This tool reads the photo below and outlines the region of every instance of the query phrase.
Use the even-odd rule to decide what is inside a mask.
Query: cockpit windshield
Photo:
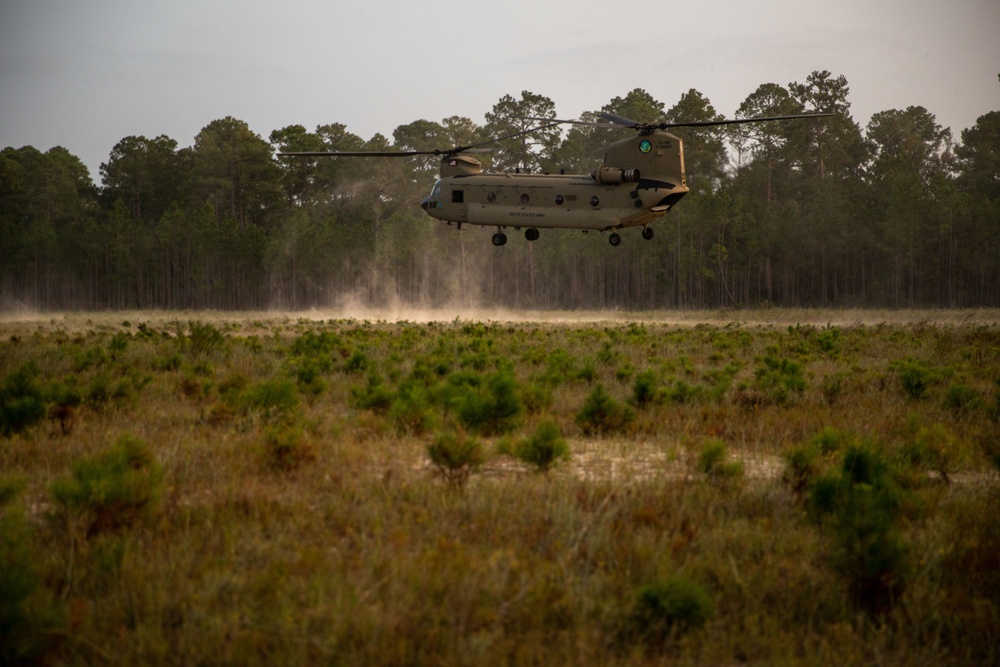
[[[441,191],[441,181],[439,180],[434,183],[430,197],[433,199],[440,199]]]

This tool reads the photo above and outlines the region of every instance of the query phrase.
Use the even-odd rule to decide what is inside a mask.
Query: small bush
[[[756,387],[763,392],[772,400],[778,404],[785,404],[803,393],[806,387],[806,383],[801,365],[794,361],[769,354],[763,358],[761,365],[756,369],[755,375]]]
[[[743,473],[743,464],[739,461],[727,461],[728,452],[725,443],[718,439],[710,439],[704,443],[698,458],[697,469],[709,477],[718,480],[730,480],[740,477]]]
[[[810,487],[810,510],[833,542],[831,561],[833,567],[845,580],[850,596],[860,608],[874,616],[887,612],[903,593],[909,576],[909,550],[897,526],[904,496],[896,481],[894,471],[869,443],[851,444],[845,451],[840,472],[819,476]]]
[[[896,365],[896,370],[899,375],[901,386],[905,393],[912,399],[920,399],[925,395],[933,380],[933,373],[920,362],[912,360],[909,360]]]
[[[513,453],[516,458],[535,467],[541,472],[546,472],[558,462],[569,459],[569,448],[557,424],[551,420],[541,422],[532,436],[516,443],[513,449]]]
[[[802,496],[813,482],[820,468],[821,453],[819,447],[810,442],[798,446],[786,452],[784,459],[786,466],[781,479],[791,487],[792,491],[798,496]]]
[[[389,410],[389,415],[398,430],[418,435],[433,429],[438,423],[438,414],[430,398],[428,390],[421,384],[414,382],[408,382],[401,385],[392,400]]]
[[[633,392],[632,403],[638,407],[645,407],[658,401],[660,397],[660,391],[658,377],[654,371],[647,370],[638,374],[633,384]]]
[[[982,396],[975,390],[963,384],[953,384],[948,389],[945,395],[945,405],[956,417],[965,416],[983,409],[987,405]]]
[[[231,393],[227,395],[235,410],[247,416],[256,416],[266,422],[290,419],[298,410],[300,403],[295,383],[291,380],[286,378],[278,378],[245,387],[236,394]]]
[[[56,610],[51,599],[51,592],[46,590],[36,564],[39,556],[32,543],[32,535],[23,508],[14,503],[19,490],[17,484],[8,480],[0,480],[0,664],[41,664],[40,657],[51,644],[53,638],[46,633],[54,624]]]
[[[524,405],[520,398],[515,379],[510,372],[499,372],[489,377],[485,387],[471,389],[461,394],[458,403],[457,418],[464,427],[484,435],[494,435],[510,432],[517,426],[524,411]]]
[[[350,404],[357,409],[367,409],[379,414],[387,412],[393,404],[393,393],[384,383],[382,376],[376,373],[371,373],[364,388],[352,387]]]
[[[478,440],[463,433],[456,433],[451,430],[438,435],[432,443],[427,448],[428,457],[437,470],[449,483],[459,487],[463,486],[471,474],[475,472],[484,462],[485,458],[482,446]]]
[[[84,523],[88,535],[131,526],[154,511],[159,500],[163,473],[147,445],[136,437],[129,435],[122,437],[109,449],[93,457],[84,459],[73,466],[71,475],[56,480],[51,489],[52,496],[59,513],[68,518],[80,518]]]
[[[633,631],[638,637],[648,642],[660,643],[673,635],[681,634],[702,626],[713,615],[713,606],[711,598],[702,586],[695,581],[682,574],[676,574],[664,580],[658,580],[644,585],[638,589],[630,618],[630,624]]]
[[[626,426],[634,420],[635,414],[631,409],[614,400],[607,391],[602,384],[597,384],[588,396],[581,410],[576,416],[575,421],[587,435],[609,433],[624,430]]]
[[[288,472],[316,459],[316,451],[306,439],[302,428],[296,425],[279,424],[270,426],[265,430],[264,439],[264,459],[268,468],[277,472]]]
[[[945,482],[949,481],[948,472],[950,468],[955,448],[953,435],[941,424],[935,424],[929,427],[920,427],[900,446],[900,453],[903,463],[912,470],[919,472],[936,471]]]
[[[191,357],[207,356],[223,348],[226,342],[226,337],[220,330],[211,324],[192,320],[188,324],[186,337],[181,333],[178,339]]]
[[[44,390],[38,379],[39,372],[35,364],[25,364],[6,376],[0,386],[0,436],[8,436],[25,430],[44,418],[47,413]]]

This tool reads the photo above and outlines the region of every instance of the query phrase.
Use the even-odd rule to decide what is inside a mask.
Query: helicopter
[[[641,237],[649,241],[654,235],[652,222],[672,209],[688,192],[682,140],[667,130],[684,127],[700,127],[819,118],[838,115],[833,113],[816,113],[723,120],[670,123],[642,123],[610,113],[603,113],[598,116],[603,122],[546,118],[528,118],[543,124],[519,132],[472,145],[426,151],[279,152],[283,157],[393,157],[440,156],[440,176],[420,205],[430,217],[452,224],[497,227],[491,242],[499,248],[507,243],[506,229],[523,230],[527,241],[537,241],[541,229],[569,229],[609,232],[608,239],[611,246],[620,246],[622,239],[617,230],[641,226]],[[472,155],[487,150],[489,145],[563,124],[574,124],[606,129],[634,129],[636,136],[611,143],[605,149],[603,162],[588,175],[509,173],[483,173],[482,163]]]

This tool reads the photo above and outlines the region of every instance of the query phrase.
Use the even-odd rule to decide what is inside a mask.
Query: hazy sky
[[[129,135],[167,135],[186,147],[207,123],[226,116],[240,118],[266,140],[272,130],[298,123],[308,128],[337,121],[365,139],[421,118],[436,121],[455,114],[480,122],[502,96],[527,90],[552,98],[561,117],[576,117],[640,86],[669,108],[691,87],[701,91],[727,118],[761,83],[803,82],[812,71],[825,69],[848,78],[852,116],[864,127],[875,112],[923,105],[958,138],[981,114],[1000,109],[1000,0],[841,0],[832,3],[801,0],[598,1],[594,0],[371,0],[364,2],[337,0],[0,0],[0,146],[65,147],[83,160],[99,183],[98,168],[118,141]]]

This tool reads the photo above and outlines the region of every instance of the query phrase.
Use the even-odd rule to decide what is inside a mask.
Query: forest
[[[1000,111],[987,111],[957,137],[921,105],[877,112],[864,128],[852,119],[848,80],[825,71],[814,71],[801,82],[761,84],[735,111],[734,118],[820,112],[839,114],[820,123],[774,123],[674,130],[683,139],[690,193],[678,207],[654,223],[656,238],[646,243],[634,229],[616,249],[600,234],[547,230],[533,244],[517,234],[506,247],[492,247],[489,228],[457,229],[429,219],[417,205],[436,179],[437,160],[287,159],[279,151],[422,150],[474,144],[532,127],[535,118],[557,118],[553,100],[531,91],[501,97],[480,125],[465,117],[414,121],[366,141],[335,121],[313,129],[291,124],[262,138],[239,119],[228,117],[209,122],[186,148],[169,136],[121,138],[100,168],[100,185],[79,158],[62,148],[7,147],[0,156],[0,310],[248,309],[410,305],[545,309],[606,308],[629,310],[785,307],[975,308],[1000,306]],[[484,170],[589,173],[600,163],[603,146],[620,138],[615,132],[576,125],[568,130],[550,129],[504,142],[500,151],[483,157]],[[692,88],[670,107],[641,88],[579,117],[592,120],[603,111],[642,121],[688,122],[724,118],[704,95]]]

